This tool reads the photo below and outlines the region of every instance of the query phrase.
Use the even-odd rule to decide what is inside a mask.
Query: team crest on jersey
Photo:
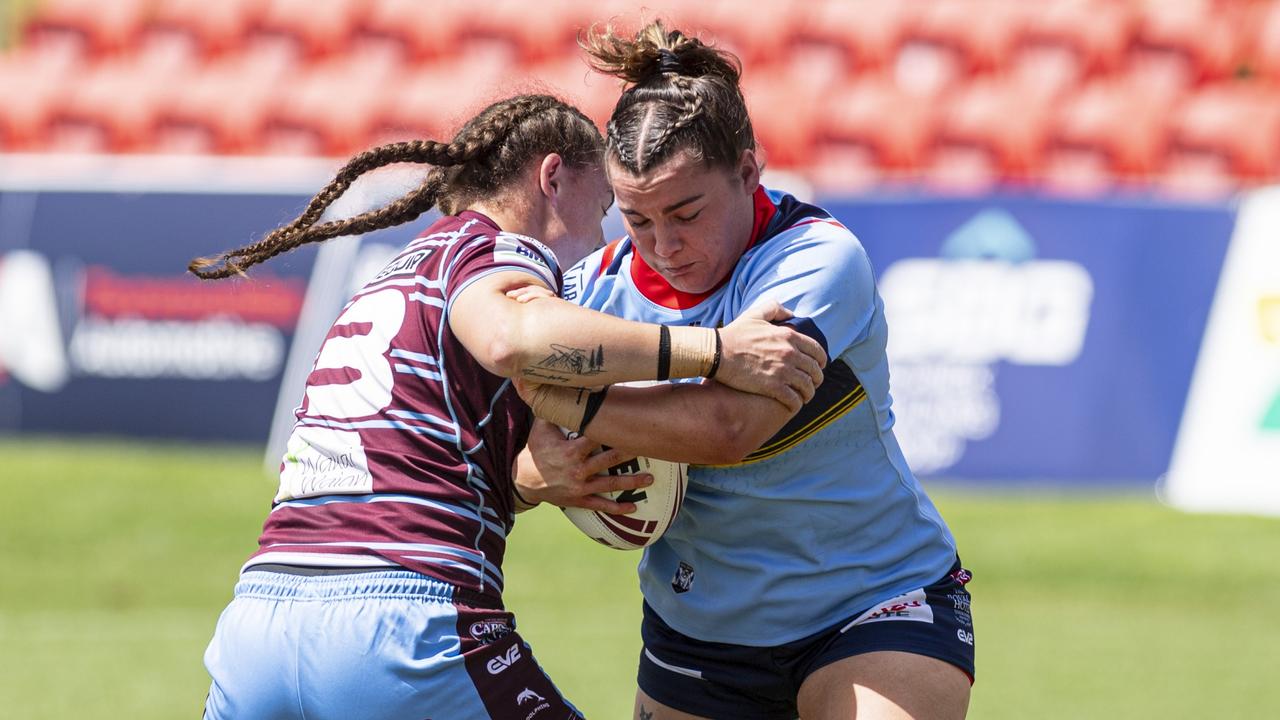
[[[691,589],[694,578],[694,567],[682,561],[680,561],[671,584],[674,591],[678,594],[687,592]]]

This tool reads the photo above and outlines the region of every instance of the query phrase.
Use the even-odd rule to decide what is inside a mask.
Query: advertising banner
[[[1280,515],[1280,187],[1250,194],[1244,202],[1209,320],[1163,494],[1172,505],[1190,510]]]
[[[863,241],[876,268],[890,328],[891,382],[898,436],[910,463],[921,475],[983,480],[1042,480],[1097,483],[1151,481],[1166,472],[1199,343],[1234,222],[1233,207],[1170,205],[1142,202],[1076,202],[1024,197],[972,199],[890,198],[826,204]]]

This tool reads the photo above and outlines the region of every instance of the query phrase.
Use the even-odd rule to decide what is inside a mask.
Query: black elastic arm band
[[[599,391],[593,392],[587,397],[584,409],[583,419],[577,433],[582,435],[588,425],[595,417],[603,403],[610,386],[606,386]]]
[[[709,370],[706,376],[707,379],[713,379],[718,371],[721,362],[722,354],[722,341],[719,327],[714,329],[715,337],[715,348],[714,357]]]
[[[668,380],[670,376],[671,350],[671,339],[669,327],[666,325],[660,325],[659,347],[658,353],[657,380],[662,381]]]

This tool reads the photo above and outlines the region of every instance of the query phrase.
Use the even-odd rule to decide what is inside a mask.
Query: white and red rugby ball
[[[637,511],[628,515],[614,515],[598,511],[575,507],[563,508],[564,513],[573,524],[585,534],[605,546],[620,550],[636,550],[652,544],[666,531],[679,513],[686,493],[688,478],[688,464],[640,457],[612,467],[607,472],[611,475],[646,473],[653,475],[653,483],[646,488],[600,493],[602,497],[619,502],[631,502],[636,505]]]

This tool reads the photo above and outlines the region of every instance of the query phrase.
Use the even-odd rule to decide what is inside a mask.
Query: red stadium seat
[[[133,58],[99,62],[76,77],[50,117],[50,143],[55,149],[109,152],[135,152],[149,149],[158,114],[166,99],[190,71],[189,67],[150,65]]]
[[[25,32],[29,42],[47,42],[50,36],[72,37],[90,52],[101,54],[119,51],[130,47],[137,38],[150,5],[150,0],[113,0],[109,3],[98,0],[44,0],[38,6],[26,25]]]
[[[264,143],[269,150],[287,154],[291,151],[330,156],[347,156],[364,148],[369,144],[381,106],[390,99],[389,89],[397,86],[397,67],[358,55],[340,56],[327,62],[311,66],[282,83],[264,120]]]
[[[706,30],[717,43],[738,55],[748,67],[770,62],[782,55],[800,21],[804,6],[782,0],[754,0],[746,13],[740,0],[704,0],[688,4],[683,10],[683,19],[689,26]]]
[[[258,152],[267,111],[280,86],[287,82],[283,69],[254,61],[253,56],[236,54],[202,67],[201,71],[176,87],[173,98],[161,108],[157,118],[156,143],[166,151],[189,151],[234,154]]]
[[[62,54],[49,55],[38,48],[16,51],[0,57],[0,85],[13,100],[0,103],[0,151],[38,151],[46,142],[49,122],[57,106],[70,89],[73,75],[81,69],[78,63],[68,62],[69,58]]]
[[[793,6],[793,11],[800,14],[801,20],[795,32],[797,42],[822,44],[837,48],[843,53],[848,68],[861,70],[876,69],[890,64],[896,55],[905,33],[913,18],[917,5],[909,3],[889,2],[849,2],[845,0],[815,0],[808,3],[800,3]]]
[[[1029,15],[1011,54],[1009,65],[1012,72],[1023,79],[1025,85],[1040,85],[1047,94],[1056,94],[1076,85],[1085,77],[1112,72],[1122,64],[1138,18],[1131,7],[1123,3],[1094,0],[1053,0],[1038,4],[1037,10]]]
[[[201,54],[213,55],[238,47],[258,20],[264,5],[260,0],[221,0],[212,3],[207,0],[164,0],[155,5],[145,27],[145,36],[150,39],[169,38],[179,38]]]
[[[1161,86],[1173,93],[1205,81],[1223,78],[1231,74],[1240,58],[1242,44],[1232,22],[1237,16],[1227,8],[1215,6],[1207,2],[1144,0],[1141,15],[1128,60],[1132,70],[1149,84]]]
[[[548,92],[569,102],[579,108],[601,128],[606,124],[621,93],[621,86],[616,79],[593,71],[581,56],[568,56],[529,67],[525,87],[511,89],[535,92]]]
[[[415,61],[450,56],[456,53],[459,40],[468,24],[479,11],[475,6],[453,2],[433,3],[429,8],[419,0],[375,0],[358,18],[358,31],[362,36],[387,39],[400,43],[405,50],[407,58]]]
[[[321,5],[312,0],[265,0],[251,32],[253,36],[284,39],[290,42],[306,57],[316,58],[344,50],[355,33],[363,5],[362,0],[325,0]]]
[[[500,65],[481,65],[462,58],[421,66],[405,73],[395,84],[394,91],[380,107],[374,118],[374,141],[382,142],[394,139],[423,138],[447,141],[466,119],[496,97],[495,87],[504,76],[505,68]]]
[[[1005,63],[1030,13],[1027,5],[996,0],[936,0],[921,5],[913,23],[908,26],[896,61],[898,82],[903,87],[923,95],[932,95],[955,84],[966,75],[993,71]]]
[[[1000,182],[1025,184],[1037,171],[1051,109],[1048,99],[1027,94],[1020,84],[997,78],[980,78],[961,88],[945,103],[935,138],[928,172],[930,182],[951,188],[978,189]]]
[[[824,185],[846,182],[862,184],[876,180],[882,174],[905,176],[918,171],[924,160],[927,144],[937,121],[931,104],[905,92],[884,76],[868,76],[851,82],[818,99],[819,111],[818,137],[812,169],[815,180]]]
[[[544,0],[536,5],[536,12],[531,12],[531,5],[524,0],[488,0],[468,20],[463,32],[464,42],[499,42],[509,44],[519,58],[526,62],[543,60],[574,52],[579,21],[583,19],[581,4],[565,0]]]
[[[1117,80],[1102,80],[1091,83],[1065,101],[1050,123],[1043,163],[1044,182],[1052,188],[1076,192],[1096,192],[1117,184],[1141,184],[1149,181],[1163,159],[1168,135],[1166,119],[1170,110],[1159,98],[1130,83]]]
[[[1256,34],[1252,40],[1251,57],[1254,66],[1258,72],[1270,80],[1276,88],[1280,88],[1280,2],[1272,2],[1262,6],[1258,14],[1250,18],[1253,22],[1252,27],[1256,28]]]
[[[1229,82],[1207,88],[1190,97],[1174,116],[1170,148],[1166,169],[1172,185],[1212,184],[1215,176],[1234,177],[1250,184],[1280,178],[1280,101],[1263,87],[1248,82]]]
[[[763,158],[770,167],[793,168],[809,164],[813,157],[819,133],[820,100],[825,89],[814,85],[815,78],[794,75],[780,69],[745,74],[743,80],[743,90],[757,140],[764,153]]]

